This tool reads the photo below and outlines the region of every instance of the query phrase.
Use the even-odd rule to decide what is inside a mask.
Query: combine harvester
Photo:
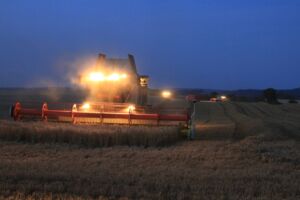
[[[92,124],[115,124],[138,125],[173,126],[179,126],[185,129],[189,128],[190,116],[187,108],[176,108],[168,106],[161,107],[148,105],[148,85],[149,77],[144,75],[139,75],[137,71],[135,61],[133,55],[128,55],[128,59],[116,59],[108,58],[103,54],[99,54],[98,60],[96,65],[81,72],[77,76],[76,81],[79,85],[85,88],[90,94],[85,103],[78,104],[72,103],[42,103],[39,108],[29,106],[25,106],[20,102],[16,102],[11,109],[11,117],[16,121],[24,119],[35,120],[65,122],[70,122],[76,124],[81,124],[85,123]],[[168,92],[164,92],[162,97],[169,98]]]

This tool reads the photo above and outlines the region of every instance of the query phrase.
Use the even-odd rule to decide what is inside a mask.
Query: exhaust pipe
[[[98,54],[97,65],[98,67],[104,63],[106,59],[106,55],[101,53]]]
[[[137,71],[135,61],[134,56],[130,54],[128,54],[128,59],[132,68],[133,71],[136,75],[137,73]]]

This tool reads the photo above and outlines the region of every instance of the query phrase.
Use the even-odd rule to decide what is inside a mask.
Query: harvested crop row
[[[222,123],[223,124],[228,123],[232,123],[232,122],[224,112],[223,108],[222,108],[221,104],[216,103],[202,102],[201,103],[197,103],[196,108],[196,119],[198,122],[202,122],[214,124],[218,124]]]
[[[197,104],[196,109],[197,115],[196,124],[196,137],[200,139],[217,139],[240,138],[244,138],[248,136],[260,135],[270,139],[283,138],[287,137],[298,138],[300,135],[300,115],[298,111],[299,105],[271,105],[264,103],[243,103],[239,102],[217,103],[202,102]]]
[[[268,138],[296,137],[299,135],[300,127],[298,115],[294,114],[290,114],[286,110],[282,109],[282,105],[271,105],[263,103],[247,103],[232,103],[228,104],[224,104],[225,107],[233,109],[235,106],[237,113],[233,110],[229,111],[231,117],[235,120],[237,128],[237,133],[242,137],[249,135],[262,135]]]
[[[247,136],[254,135],[263,130],[264,126],[262,120],[258,118],[254,118],[250,116],[247,112],[245,108],[238,104],[228,103],[224,103],[226,104],[221,104],[223,107],[228,117],[234,121],[235,125],[235,130],[233,134],[234,139],[235,138],[243,138]]]
[[[294,122],[298,124],[299,124],[300,118],[300,112],[294,109],[297,109],[297,106],[294,106],[294,108],[290,107],[288,108],[284,106],[286,105],[273,105],[262,103],[257,103],[256,105],[258,109],[265,110],[263,111],[270,114],[266,117],[269,118],[276,119],[281,121],[288,122]]]
[[[196,138],[201,139],[222,139],[231,138],[234,132],[235,126],[235,125],[232,120],[228,117],[224,111],[224,110],[221,105],[217,103],[201,102],[196,105],[196,124],[197,122],[196,129]]]

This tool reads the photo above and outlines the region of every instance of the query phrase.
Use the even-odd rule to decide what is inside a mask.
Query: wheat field
[[[300,106],[288,104],[280,105],[271,105],[264,103],[245,103],[239,102],[217,103],[199,102],[196,106],[196,140],[190,141],[178,136],[178,131],[172,128],[160,127],[88,126],[35,122],[15,122],[4,120],[0,120],[0,199],[178,199],[300,199]]]
[[[72,145],[78,145],[86,147],[106,147],[118,145],[135,146],[141,146],[145,147],[152,146],[166,146],[181,141],[183,137],[178,127],[162,127],[152,126],[154,127],[140,126],[114,125],[77,125],[66,123],[40,122],[17,122],[2,120],[0,123],[0,140],[34,143],[64,143]]]

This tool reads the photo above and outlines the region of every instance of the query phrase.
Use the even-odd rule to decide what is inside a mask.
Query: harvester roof
[[[110,68],[114,70],[123,70],[136,74],[138,77],[138,73],[137,73],[135,61],[133,56],[129,54],[128,57],[129,58],[106,58],[106,55],[104,54],[99,54],[98,58],[98,62],[99,66],[105,66],[106,68]]]

